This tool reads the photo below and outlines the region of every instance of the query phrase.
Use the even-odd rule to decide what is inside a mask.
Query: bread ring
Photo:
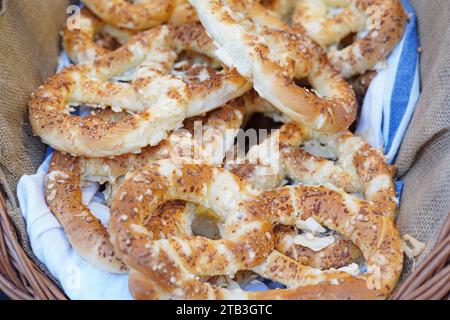
[[[265,7],[273,12],[278,14],[280,19],[284,20],[288,20],[287,17],[292,15],[292,13],[295,8],[295,1],[291,0],[263,0],[259,2]]]
[[[403,256],[401,245],[401,240],[390,217],[384,212],[382,208],[338,190],[331,190],[321,186],[310,186],[299,185],[285,187],[263,192],[257,203],[266,206],[272,215],[273,223],[294,226],[298,220],[313,219],[327,227],[338,232],[350,240],[361,249],[367,265],[367,273],[355,277],[360,281],[366,282],[366,289],[357,293],[358,298],[387,298],[394,288],[402,270]],[[289,268],[291,262],[283,255],[274,251],[265,262],[254,269],[258,273],[262,276],[267,276],[284,284],[289,288],[313,285],[318,285],[323,282],[331,281],[337,284],[352,276],[336,270],[326,270],[319,272],[313,268],[297,264],[295,268]],[[328,288],[326,292],[322,292],[320,298],[334,297],[339,299],[353,298],[351,291],[347,293],[341,292],[338,284],[336,288]],[[273,265],[277,263],[281,264],[279,268],[274,270]]]
[[[84,0],[84,4],[92,11],[103,20],[113,25],[124,28],[138,30],[142,30],[157,26],[169,20],[176,6],[176,0],[165,0],[161,1],[151,0],[135,0],[131,1],[121,0]]]
[[[253,86],[260,95],[293,120],[306,125],[314,129],[326,132],[335,132],[347,129],[355,119],[356,111],[356,100],[354,92],[346,81],[333,68],[328,62],[325,52],[307,36],[289,27],[254,0],[239,1],[235,0],[220,1],[193,0],[189,1],[196,9],[202,23],[210,35],[218,45],[217,55],[226,65],[236,68],[240,74],[253,82]],[[296,84],[295,79],[306,79],[316,91],[311,91]]]
[[[362,198],[380,207],[385,214],[393,220],[396,216],[398,201],[396,196],[393,178],[394,170],[388,164],[383,154],[371,146],[361,138],[348,131],[334,134],[325,134],[314,131],[304,126],[292,122],[284,125],[280,131],[281,152],[285,170],[287,175],[294,180],[309,184],[316,184],[331,183],[349,193],[359,193]],[[313,155],[296,147],[309,141],[315,142],[331,151],[333,158],[329,160]]]
[[[91,264],[107,272],[116,273],[124,273],[128,272],[128,268],[116,254],[114,249],[109,240],[109,233],[99,220],[91,212],[87,205],[83,204],[81,191],[80,166],[81,159],[55,151],[52,157],[51,163],[46,181],[46,200],[51,210],[63,227],[70,243],[76,252],[80,256]],[[172,219],[177,219],[177,221],[186,216],[186,214],[178,202],[169,202],[160,207],[158,212],[171,213],[183,210],[183,214],[171,215]],[[179,225],[179,223],[171,223],[170,226]]]
[[[62,225],[71,244],[79,255],[93,265],[109,272],[118,273],[125,272],[129,269],[117,256],[109,240],[109,234],[102,224],[82,201],[81,186],[84,181],[97,181],[101,183],[116,183],[118,179],[127,173],[145,165],[149,162],[168,157],[188,157],[193,156],[190,152],[186,154],[178,154],[179,150],[187,147],[191,152],[191,146],[195,142],[193,136],[188,130],[193,130],[188,122],[186,130],[181,129],[172,133],[170,138],[156,147],[146,147],[141,154],[129,154],[111,158],[77,158],[54,151],[45,185],[47,205]],[[197,153],[201,160],[207,163],[220,163],[231,145],[243,119],[244,99],[240,97],[218,109],[212,111],[203,118],[190,119],[186,122],[202,121],[202,134],[205,138]],[[185,204],[176,201],[164,204],[159,209],[157,217],[162,217],[169,222],[161,228],[159,219],[147,220],[147,226],[157,235],[164,234],[171,237],[181,226],[184,233],[189,232],[183,219],[188,219],[187,214],[193,209]],[[110,111],[103,111],[97,116],[105,119],[113,116]]]
[[[121,201],[116,197],[113,202],[110,228],[116,248],[124,253],[124,259],[130,267],[146,275],[164,291],[174,295],[174,288],[183,283],[186,287],[180,297],[198,298],[201,292],[197,292],[197,281],[192,277],[186,279],[188,275],[210,276],[215,275],[233,275],[240,270],[248,270],[262,262],[272,249],[273,245],[271,238],[272,227],[269,221],[254,212],[250,214],[249,209],[244,206],[243,201],[251,196],[251,190],[247,190],[246,184],[233,175],[222,169],[213,166],[186,164],[178,165],[169,160],[161,160],[127,177],[119,192],[125,192]],[[142,224],[159,204],[175,198],[193,202],[214,210],[224,221],[223,238],[216,241],[200,237],[176,237],[166,240],[153,240]]]
[[[308,286],[312,286],[309,298],[386,298],[395,286],[402,269],[402,252],[400,239],[392,221],[374,206],[342,191],[303,185],[285,187],[259,193],[251,190],[247,184],[227,171],[213,166],[175,163],[169,160],[160,160],[128,175],[121,188],[122,196],[113,200],[110,228],[114,245],[122,254],[127,264],[147,277],[171,298],[208,299],[242,298],[261,299],[287,296],[300,299],[304,293],[308,297]],[[328,270],[322,271],[304,266],[275,251],[270,253],[273,244],[271,224],[295,225],[298,220],[305,220],[311,217],[326,226],[339,232],[350,239],[361,248],[368,266],[368,273],[353,277],[341,271]],[[153,240],[143,224],[161,202],[179,198],[209,207],[224,219],[223,240],[215,241],[199,237],[175,237],[165,240]],[[196,276],[226,274],[232,275],[238,271],[252,269],[263,276],[267,276],[288,286],[287,290],[250,293],[237,290],[232,291],[200,281]],[[342,292],[341,282],[347,286],[353,286],[353,290]]]
[[[91,11],[86,8],[83,8],[80,13],[80,28],[70,28],[66,26],[63,33],[63,46],[69,57],[75,64],[77,64],[88,61],[93,61],[102,55],[106,54],[110,51],[108,47],[111,47],[110,43],[103,44],[103,45],[96,42],[96,37],[100,34],[105,34],[112,38],[113,45],[116,44],[124,45],[128,41],[137,33],[127,29],[115,27],[106,23],[94,15]]]
[[[331,63],[347,78],[364,73],[374,67],[376,63],[385,59],[402,38],[408,18],[407,14],[399,0],[299,0],[292,19],[293,23],[299,23],[305,28],[310,36],[325,48],[331,45],[338,45],[341,40],[353,33],[365,32],[350,45],[342,49],[331,50],[328,55]],[[328,16],[329,10],[335,10],[342,7],[342,11],[331,17]]]
[[[286,178],[292,180],[296,183],[304,183],[312,185],[331,184],[349,193],[360,193],[365,200],[370,201],[381,207],[390,218],[394,219],[397,209],[397,202],[391,169],[383,155],[374,149],[360,138],[349,132],[345,132],[334,134],[325,134],[316,132],[302,125],[291,122],[283,125],[279,131],[260,144],[250,149],[244,162],[239,164],[228,164],[228,168],[235,174],[243,178],[258,189],[265,190],[280,186]],[[293,243],[293,236],[298,233],[292,229],[278,228],[275,233],[275,248],[294,259],[308,265],[322,269],[337,268],[347,265],[360,256],[360,250],[346,239],[335,238],[334,243],[317,252]],[[329,160],[322,156],[315,156],[299,147],[309,142],[327,148],[331,152]]]
[[[72,61],[76,64],[88,61],[93,61],[102,55],[107,53],[119,45],[125,45],[138,31],[117,27],[107,23],[96,16],[87,8],[83,8],[80,13],[80,28],[72,28],[65,26],[63,34],[63,46]],[[198,21],[195,10],[190,6],[187,0],[179,0],[174,12],[169,22],[177,25],[192,23]],[[102,34],[106,40],[101,38]]]
[[[165,138],[166,132],[180,127],[183,119],[207,112],[248,91],[252,86],[235,71],[226,69],[219,71],[207,72],[199,79],[185,78],[169,74],[178,54],[186,50],[194,51],[214,58],[214,45],[199,24],[178,26],[162,26],[145,32],[136,36],[125,45],[90,64],[83,64],[69,67],[52,77],[33,94],[29,102],[30,121],[35,133],[45,142],[56,149],[70,154],[96,157],[117,155],[133,152],[139,152],[141,148],[150,145],[155,145]],[[111,107],[114,111],[125,110],[131,113],[119,121],[109,123],[95,116],[83,118],[69,114],[70,105],[75,103],[91,105],[98,108]],[[138,67],[132,76],[132,84],[107,81],[133,68]]]
[[[312,185],[331,184],[349,193],[359,193],[366,200],[380,206],[389,217],[394,219],[397,211],[397,201],[393,179],[393,169],[388,165],[384,156],[359,137],[348,131],[332,134],[326,134],[315,131],[294,122],[290,122],[283,125],[280,130],[264,141],[250,150],[244,163],[235,165],[229,164],[230,170],[235,174],[245,179],[255,187],[259,189],[266,189],[280,186],[285,178],[298,182]],[[316,156],[299,147],[309,142],[328,149],[330,160],[322,156]],[[264,150],[272,150],[271,159],[264,159],[267,152]]]
[[[79,159],[56,151],[53,155],[46,181],[45,187],[47,204],[64,229],[69,241],[75,250],[82,258],[105,271],[115,273],[123,273],[128,271],[127,267],[116,254],[109,240],[109,235],[107,231],[98,219],[94,217],[87,206],[82,201]]]

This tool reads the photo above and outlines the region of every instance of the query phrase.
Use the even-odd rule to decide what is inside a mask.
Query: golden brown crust
[[[252,148],[248,153],[245,164],[229,165],[230,170],[235,174],[245,179],[255,187],[259,189],[265,189],[280,186],[285,178],[298,182],[312,185],[331,184],[349,193],[358,193],[366,200],[371,202],[380,207],[390,217],[394,219],[396,214],[398,201],[396,196],[393,178],[394,173],[383,154],[372,147],[361,138],[348,131],[332,134],[321,133],[310,129],[305,126],[292,122],[288,122],[281,127],[279,132],[274,134],[261,144]],[[304,149],[307,142],[327,150],[332,158],[328,159],[323,156],[314,155]],[[266,154],[263,149],[272,144],[278,144],[270,148],[272,152],[270,156],[275,161],[269,163],[262,158]]]
[[[291,28],[279,20],[256,1],[239,1],[235,0],[217,1],[196,0],[190,2],[197,10],[200,19],[210,35],[218,44],[218,57],[227,65],[236,67],[240,74],[253,81],[254,87],[262,97],[271,102],[274,106],[294,120],[315,129],[327,132],[336,132],[348,128],[355,119],[356,111],[356,101],[354,92],[346,81],[333,68],[328,62],[325,52],[313,41],[306,36],[301,28]],[[295,80],[306,79],[317,92],[313,92],[298,85]]]
[[[134,37],[125,45],[114,51],[100,57],[92,63],[69,67],[52,77],[32,95],[29,102],[30,122],[35,133],[41,137],[43,141],[58,150],[76,155],[99,157],[135,152],[148,145],[155,145],[165,138],[167,131],[177,129],[185,118],[201,114],[214,109],[249,90],[251,85],[233,70],[226,69],[216,72],[210,77],[199,83],[184,82],[182,78],[168,74],[177,54],[184,50],[192,50],[214,58],[214,46],[202,27],[198,24],[178,26],[164,26],[147,31]],[[70,105],[75,103],[92,105],[97,108],[111,107],[114,111],[125,110],[131,114],[116,121],[110,122],[93,115],[83,118],[69,114]],[[119,75],[138,65],[132,77],[131,84],[106,81]]]
[[[198,17],[196,12],[194,8],[189,4],[188,0],[177,0],[176,2],[176,6],[170,18],[169,23],[179,25],[196,22],[198,21]]]
[[[152,0],[142,1],[138,4],[133,4],[129,3],[125,0],[114,0],[107,4],[107,0],[88,0],[85,5],[92,9],[102,19],[113,25],[133,30],[144,30],[156,26],[165,22],[172,24],[180,25],[188,23],[197,22],[198,18],[197,14],[194,8],[189,4],[188,0],[168,0],[160,1]],[[265,6],[277,13],[281,15],[285,13],[286,9],[287,1],[262,1]]]
[[[314,285],[289,289],[254,292],[247,295],[250,300],[368,300],[379,299],[382,297],[377,297],[372,290],[368,289],[364,280],[349,277],[337,280],[338,284],[337,286],[335,282],[325,282]]]
[[[134,270],[130,270],[129,275],[128,285],[131,293],[135,300],[156,300],[160,299],[160,293],[157,289],[157,287],[150,279],[146,277],[142,274]]]
[[[334,167],[331,175],[325,175],[320,183],[330,183],[350,193],[360,193],[362,197],[380,207],[393,220],[397,211],[397,201],[393,179],[394,172],[392,167],[388,165],[386,158],[381,152],[373,148],[361,138],[349,131],[333,134],[325,134],[313,131],[301,125],[292,122],[284,125],[280,131],[281,152],[286,170],[292,179],[306,183],[314,183],[314,181],[308,178],[308,174],[314,177],[314,170],[319,171],[323,168]],[[331,150],[334,155],[334,159],[328,160],[313,155],[307,152],[302,152],[302,162],[308,161],[309,170],[300,162],[296,162],[296,157],[295,147],[312,140]]]
[[[349,34],[365,31],[365,35],[343,49],[331,50],[328,55],[331,62],[347,79],[355,75],[362,74],[371,69],[379,62],[386,58],[402,38],[408,18],[405,10],[399,0],[364,0],[338,1],[336,5],[343,4],[344,10],[331,18],[327,18],[327,9],[330,5],[324,0],[299,0],[293,18],[293,22],[304,26],[312,38],[324,46],[336,45]]]
[[[137,30],[144,30],[158,25],[169,20],[176,5],[176,1],[172,0],[162,0],[164,1],[152,0],[140,1],[139,3],[135,3],[124,0],[84,0],[85,5],[97,15],[107,22],[114,25],[125,28]]]

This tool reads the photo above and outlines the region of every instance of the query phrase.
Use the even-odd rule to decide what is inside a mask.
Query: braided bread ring
[[[264,192],[259,195],[253,191],[241,180],[225,170],[205,165],[176,164],[168,160],[162,160],[145,167],[128,176],[121,189],[126,195],[114,199],[110,226],[113,242],[123,256],[126,263],[147,277],[164,292],[168,293],[170,298],[209,299],[242,298],[261,299],[286,296],[300,298],[308,289],[301,286],[313,286],[310,297],[323,298],[379,298],[388,296],[394,287],[402,270],[402,254],[400,238],[391,220],[368,203],[338,190],[331,190],[324,187],[303,186],[285,187]],[[306,220],[310,216],[322,224],[348,237],[361,248],[368,264],[368,272],[355,278],[339,270],[322,271],[304,266],[275,251],[264,259],[271,250],[271,223],[295,225],[298,220]],[[199,237],[175,237],[165,240],[154,240],[142,224],[160,203],[173,198],[178,198],[200,204],[212,209],[224,218],[225,224],[222,240],[214,241]],[[220,288],[198,280],[195,275],[233,274],[242,269],[253,269],[263,276],[269,276],[293,289],[251,293]],[[346,285],[354,286],[353,290],[342,292],[341,281]]]
[[[360,193],[364,199],[380,207],[389,218],[394,219],[396,214],[398,201],[396,197],[393,175],[394,170],[388,165],[384,155],[372,147],[361,138],[348,131],[334,134],[325,134],[314,131],[304,126],[292,122],[284,125],[280,131],[281,152],[286,174],[294,180],[309,184],[331,183],[349,193]],[[312,155],[297,147],[309,140],[314,140],[328,148],[335,154],[336,159],[328,160]]]
[[[80,28],[72,28],[66,26],[63,33],[63,45],[65,50],[72,61],[76,64],[88,61],[93,61],[102,55],[107,54],[110,50],[101,45],[97,44],[95,40],[97,34],[102,33],[112,36],[115,41],[122,45],[129,41],[131,37],[136,33],[128,29],[118,28],[106,23],[94,15],[91,11],[86,8],[83,8],[80,13]]]
[[[130,267],[148,276],[165,292],[171,293],[180,280],[186,283],[185,295],[189,297],[195,297],[197,288],[195,278],[186,279],[186,274],[205,275],[233,275],[240,270],[248,270],[262,262],[271,251],[273,244],[270,240],[272,227],[268,221],[244,206],[242,202],[252,196],[245,184],[233,175],[222,169],[210,166],[189,164],[178,165],[168,160],[161,160],[128,176],[120,190],[126,192],[121,201],[116,197],[113,202],[110,228],[116,248],[123,254],[123,258]],[[141,224],[159,204],[173,199],[179,199],[196,203],[215,211],[224,220],[223,239],[216,241],[200,237],[174,237],[167,240],[153,240]]]
[[[101,44],[96,43],[96,36],[104,34],[112,38],[110,42],[114,42],[123,45],[133,37],[137,32],[133,30],[117,27],[107,23],[96,16],[87,8],[83,8],[80,13],[80,28],[72,28],[65,26],[63,34],[63,46],[72,61],[76,64],[88,61],[93,61],[102,55],[110,52],[110,49]],[[191,23],[198,21],[195,10],[189,4],[186,0],[181,0],[177,5],[173,14],[168,22],[177,25]]]
[[[297,122],[307,125],[314,129],[326,132],[336,132],[348,128],[355,119],[356,111],[356,100],[354,92],[346,81],[333,68],[328,62],[325,52],[308,37],[289,27],[276,18],[256,1],[252,0],[241,1],[233,0],[221,1],[191,0],[190,2],[196,9],[200,19],[207,31],[216,42],[219,48],[216,54],[226,65],[235,67],[241,75],[252,81],[255,89],[264,98],[270,102],[281,111]],[[296,85],[295,79],[306,78],[317,93]]]
[[[230,165],[230,171],[245,179],[255,187],[259,189],[266,189],[279,186],[286,177],[297,182],[314,185],[331,184],[349,193],[360,193],[364,199],[382,207],[384,212],[394,220],[397,209],[397,202],[393,178],[393,169],[388,165],[384,156],[359,137],[354,135],[349,131],[332,134],[325,134],[310,129],[300,124],[290,122],[283,125],[280,130],[259,145],[255,146],[248,152],[247,159],[244,164]],[[333,152],[335,159],[331,160],[313,155],[299,147],[307,141],[316,141]],[[269,162],[262,158],[265,154],[264,150],[268,150],[268,145],[278,144],[269,149],[280,154],[271,154],[273,162]]]
[[[113,25],[124,28],[138,30],[142,30],[157,26],[169,20],[176,5],[176,0],[165,0],[161,1],[151,0],[135,0],[131,3],[125,0],[85,0],[84,2],[87,7],[103,20]]]
[[[394,219],[397,209],[397,201],[392,176],[392,172],[383,155],[374,149],[360,138],[349,132],[345,132],[334,134],[324,134],[316,132],[302,125],[291,122],[283,125],[278,133],[274,134],[262,143],[252,148],[249,152],[245,163],[236,165],[229,165],[229,169],[235,174],[245,179],[255,187],[264,190],[275,187],[280,186],[286,177],[297,182],[315,185],[324,184],[331,184],[350,193],[360,193],[368,201],[381,207],[390,218]],[[331,267],[340,267],[350,263],[360,256],[360,250],[345,238],[339,239],[333,244],[317,252],[313,252],[309,249],[292,243],[291,239],[296,233],[293,229],[279,228],[275,234],[275,248],[294,259],[321,269],[327,269]],[[333,151],[336,157],[334,161],[312,155],[298,146],[312,140],[319,142]],[[265,150],[272,150],[271,156],[272,162],[267,162]]]
[[[46,181],[45,187],[47,204],[64,229],[69,241],[75,250],[81,257],[95,266],[108,272],[117,273],[123,273],[128,271],[127,267],[116,254],[109,240],[109,234],[100,221],[92,215],[89,208],[82,201],[82,196],[80,178],[80,170],[79,159],[56,151],[53,155]]]
[[[332,64],[347,78],[363,73],[373,68],[376,63],[385,59],[401,39],[405,29],[408,17],[400,1],[396,0],[341,0],[337,1],[321,0],[299,0],[292,19],[294,23],[299,23],[305,28],[311,37],[324,47],[337,44],[348,35],[366,30],[365,35],[347,47],[341,50],[330,51],[328,56]],[[331,18],[327,18],[328,8],[344,6],[344,11]]]
[[[230,100],[243,94],[251,88],[250,84],[233,70],[224,70],[208,76],[202,80],[192,81],[167,74],[178,53],[187,49],[198,52],[214,58],[214,45],[199,24],[176,26],[162,26],[137,35],[124,46],[106,55],[102,56],[92,64],[84,64],[67,68],[51,78],[33,94],[29,102],[30,122],[35,132],[45,142],[58,150],[77,155],[92,156],[96,157],[118,155],[131,152],[137,152],[144,146],[157,144],[166,136],[166,132],[180,127],[184,118],[194,116],[214,109]],[[102,108],[109,106],[115,111],[123,109],[133,113],[116,122],[109,123],[95,116],[85,118],[69,115],[70,106],[73,102],[87,104]],[[131,84],[108,82],[112,77],[117,76],[134,67],[138,67]]]
[[[361,250],[366,261],[367,273],[355,277],[359,280],[366,283],[366,288],[356,294],[358,298],[387,298],[394,288],[402,271],[403,255],[400,236],[396,230],[392,220],[380,207],[352,196],[338,189],[332,190],[322,186],[308,186],[298,185],[285,187],[263,192],[256,201],[259,205],[266,206],[272,217],[272,222],[292,226],[299,220],[304,220],[312,218],[322,225],[338,232],[352,241]],[[298,264],[296,268],[290,267],[291,262],[284,256],[275,251],[265,262],[254,270],[263,276],[267,276],[291,288],[300,286],[317,285],[323,282],[331,281],[337,284],[351,276],[338,270],[327,270],[318,272],[316,269]],[[341,292],[339,286],[327,288],[321,297],[325,299],[329,296],[342,299],[355,297],[345,292]],[[277,261],[282,266],[274,271],[273,265]]]
[[[50,209],[64,228],[69,241],[79,255],[93,265],[109,272],[119,273],[129,270],[117,256],[109,240],[108,232],[101,223],[82,202],[81,181],[94,181],[116,183],[119,178],[131,171],[143,166],[152,161],[174,155],[177,148],[192,145],[194,138],[181,129],[172,134],[170,139],[164,141],[156,147],[146,147],[141,154],[129,154],[111,158],[77,158],[55,151],[52,158],[45,186],[47,203]],[[212,136],[212,139],[204,139],[203,149],[198,153],[206,163],[220,163],[229,147],[243,120],[244,99],[239,98],[218,109],[212,111],[206,115],[202,128],[204,136]],[[164,217],[168,222],[165,228],[161,227],[159,220],[151,219],[146,223],[156,235],[165,234],[169,236],[176,232],[176,228],[184,225],[181,219],[187,219],[186,214],[192,210],[189,206],[183,205],[178,201],[166,203],[160,207],[158,217]],[[103,111],[98,116],[104,118],[110,118],[111,112]],[[186,140],[171,139],[176,136]],[[192,122],[199,119],[188,119]],[[188,227],[181,229],[187,232]],[[182,154],[177,156],[191,156]]]
[[[81,176],[80,164],[84,160],[55,151],[52,158],[46,182],[46,200],[52,212],[63,227],[70,243],[78,255],[94,266],[111,273],[124,273],[128,272],[128,268],[116,254],[114,249],[109,240],[109,233],[99,220],[93,215],[87,205],[83,204],[82,197],[80,176]],[[179,224],[181,218],[185,219],[188,215],[189,208],[182,207],[179,202],[167,202],[160,207],[157,212],[166,213],[171,213],[171,219],[175,220],[169,224],[171,226]],[[166,229],[166,233],[171,234]]]

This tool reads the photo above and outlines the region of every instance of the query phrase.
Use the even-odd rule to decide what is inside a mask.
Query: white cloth
[[[365,98],[357,128],[357,133],[374,146],[384,150],[389,162],[393,163],[412,117],[420,94],[419,55],[418,49],[419,45],[415,12],[408,1],[404,0],[403,4],[410,17],[404,37],[388,58],[387,68],[382,69],[374,79],[371,84]]]

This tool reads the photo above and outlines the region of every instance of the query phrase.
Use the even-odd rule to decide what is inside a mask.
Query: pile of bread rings
[[[394,224],[397,208],[393,177],[394,173],[382,153],[348,130],[357,118],[357,94],[362,95],[374,73],[401,39],[407,22],[407,15],[399,0],[139,0],[85,0],[78,29],[66,27],[63,34],[64,47],[73,63],[46,81],[29,99],[29,118],[35,134],[54,150],[45,186],[47,204],[62,225],[74,250],[89,263],[107,272],[129,274],[129,288],[136,299],[381,299],[389,297],[402,272],[403,254],[400,238]],[[282,124],[279,129],[231,160],[227,155],[236,148],[235,139],[242,128],[247,127],[256,114],[266,114]],[[109,225],[104,227],[82,200],[82,187],[93,182],[101,184],[110,210]],[[240,288],[255,277],[280,283],[284,288],[265,291],[245,291]],[[203,139],[198,140],[196,126],[199,122]]]

